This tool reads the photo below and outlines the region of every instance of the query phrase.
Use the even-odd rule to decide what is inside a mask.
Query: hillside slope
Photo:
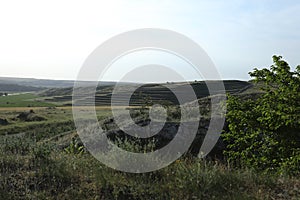
[[[146,100],[151,103],[168,104],[173,104],[178,105],[178,101],[175,95],[169,88],[174,89],[185,96],[186,90],[185,88],[186,84],[190,84],[194,90],[196,95],[198,99],[209,96],[209,92],[205,82],[203,81],[195,81],[197,82],[183,83],[175,83],[149,84],[145,84],[138,88],[131,96],[130,105],[134,106],[138,106],[144,104]],[[42,96],[49,97],[45,100],[52,102],[61,102],[70,103],[72,100],[72,88],[63,88],[59,89],[51,89],[46,91],[41,94]],[[245,81],[233,80],[224,80],[225,91],[219,91],[219,93],[228,93],[235,94],[244,92],[253,87],[253,84]],[[113,93],[114,85],[104,85],[97,88],[95,101],[97,106],[109,106],[111,103],[111,98]],[[131,90],[134,84],[124,83],[122,86],[122,91],[118,92],[114,92],[114,96],[116,97],[117,101],[117,105],[126,105],[126,97]],[[76,101],[80,105],[91,105],[91,96],[83,94],[80,100]],[[219,81],[210,81],[210,84],[219,84]]]

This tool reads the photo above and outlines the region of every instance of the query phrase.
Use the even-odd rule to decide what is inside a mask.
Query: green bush
[[[252,77],[254,77],[254,81],[260,83],[264,92],[258,99],[241,100],[239,97],[229,96],[227,103],[228,105],[228,112],[226,118],[229,124],[228,129],[223,135],[224,139],[227,144],[227,148],[225,154],[230,162],[236,165],[256,168],[262,170],[293,173],[300,173],[299,159],[300,155],[300,66],[297,66],[295,71],[290,71],[289,65],[279,56],[273,56],[274,65],[267,69],[265,68],[261,70],[256,69],[248,74]]]

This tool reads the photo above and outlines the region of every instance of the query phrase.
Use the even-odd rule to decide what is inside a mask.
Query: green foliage
[[[242,100],[237,97],[229,95],[228,102],[228,107],[227,120],[229,124],[227,132],[223,134],[224,139],[227,143],[227,149],[225,152],[229,161],[241,166],[252,167],[257,169],[278,171],[282,173],[286,172],[291,173],[300,173],[299,159],[300,155],[300,67],[299,65],[293,73],[290,68],[288,63],[283,60],[281,56],[273,56],[274,65],[267,69],[259,70],[255,68],[254,71],[249,73],[251,77],[254,77],[254,81],[260,83],[265,93],[257,99]]]
[[[79,143],[79,141],[78,140],[73,138],[69,145],[69,146],[64,149],[66,153],[71,154],[78,154],[80,155],[84,153],[85,151],[85,149],[83,145]]]

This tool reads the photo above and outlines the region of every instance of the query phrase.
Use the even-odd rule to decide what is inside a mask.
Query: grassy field
[[[49,103],[37,100],[35,99],[39,97],[38,96],[32,93],[23,93],[25,94],[20,94],[5,96],[1,96],[0,99],[0,107],[41,107],[54,106],[54,104],[53,103]]]
[[[142,174],[130,174],[116,171],[103,165],[85,151],[81,151],[71,143],[76,136],[76,132],[65,124],[55,124],[50,127],[40,129],[36,127],[28,128],[29,132],[22,134],[0,136],[0,199],[125,199],[252,199],[299,199],[300,195],[300,178],[259,173],[246,169],[235,169],[221,162],[201,160],[187,155],[165,168],[154,172]]]
[[[51,131],[54,134],[59,134],[64,131],[75,130],[74,124],[73,122],[72,107],[29,107],[31,108],[25,107],[4,107],[0,109],[0,118],[8,121],[8,125],[0,125],[0,135],[6,134],[11,135],[11,134],[26,133],[33,133],[31,132],[43,134],[43,132]],[[22,113],[29,113],[31,109],[36,115],[45,119],[41,121],[25,121],[17,118]],[[107,107],[97,107],[96,109],[100,120],[111,115],[110,109]],[[90,109],[89,107],[84,109]]]
[[[81,145],[72,122],[71,108],[35,108],[34,112],[38,115],[47,117],[47,121],[35,122],[14,121],[10,120],[21,112],[29,110],[19,110],[15,111],[10,108],[6,110],[2,110],[0,116],[9,119],[10,125],[0,126],[0,199],[300,199],[300,180],[296,177],[281,176],[273,174],[258,173],[247,169],[236,169],[220,161],[206,161],[187,155],[165,168],[154,172],[143,174],[130,174],[116,171],[105,166],[90,155],[87,151],[78,149]],[[106,108],[97,108],[101,111],[98,117],[102,120],[110,115],[110,111]],[[74,141],[79,146],[74,146]]]

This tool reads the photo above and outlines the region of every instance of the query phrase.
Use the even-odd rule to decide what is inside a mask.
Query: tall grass
[[[82,154],[68,153],[57,148],[55,143],[38,143],[32,138],[27,139],[19,137],[3,137],[1,138],[0,157],[0,199],[300,199],[300,193],[299,189],[300,183],[299,178],[279,176],[274,174],[265,174],[259,173],[246,169],[235,169],[225,164],[218,162],[210,162],[191,157],[187,155],[181,159],[176,161],[168,167],[150,173],[138,174],[133,174],[116,171],[103,165],[86,152]],[[137,150],[137,147],[129,147],[131,144],[123,144],[129,149]]]

